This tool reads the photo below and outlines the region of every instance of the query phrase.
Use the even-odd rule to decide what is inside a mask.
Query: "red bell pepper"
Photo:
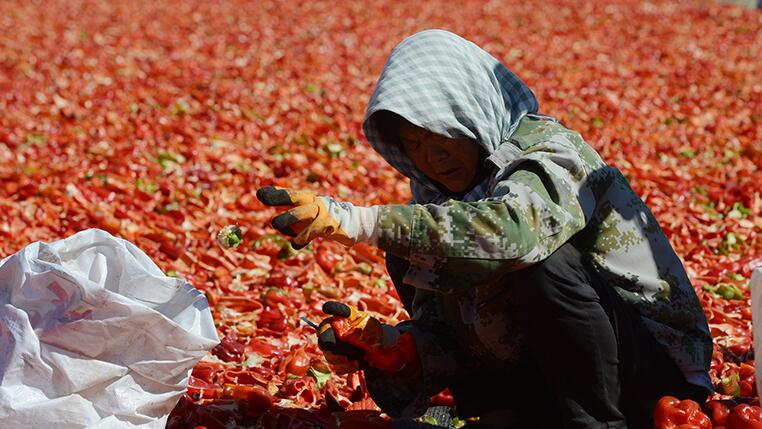
[[[717,400],[712,400],[705,403],[703,406],[704,411],[709,417],[712,422],[714,428],[726,425],[731,408],[735,403],[733,402]]]
[[[454,399],[452,395],[449,390],[450,389],[446,389],[441,392],[430,398],[431,404],[433,406],[447,406],[453,408],[455,407]]]
[[[237,337],[234,330],[231,330],[220,342],[218,345],[213,348],[211,353],[218,357],[220,359],[226,362],[241,362],[243,359],[243,355],[245,350],[245,346],[237,341]]]
[[[698,403],[691,400],[680,400],[671,396],[664,396],[657,404],[653,414],[655,429],[712,429],[712,424],[708,416],[703,413]]]
[[[247,414],[260,414],[272,409],[274,401],[273,397],[262,387],[251,385],[246,385],[224,384],[222,388],[221,397],[224,399],[245,399],[247,402]]]
[[[306,375],[308,370],[310,367],[310,359],[303,347],[297,349],[287,356],[282,360],[278,371],[285,374],[283,375],[289,375],[301,377]]]
[[[370,365],[383,371],[390,372],[396,372],[403,371],[405,375],[414,376],[420,371],[420,364],[418,358],[415,340],[411,333],[405,332],[400,335],[396,344],[388,348],[374,347],[366,351],[364,358]]]
[[[728,417],[727,422],[726,429],[762,429],[762,410],[757,406],[751,406],[747,404],[741,404],[732,409]]]
[[[739,368],[740,386],[740,392],[741,396],[757,396],[755,370],[754,366],[746,363],[741,363]]]
[[[317,261],[321,268],[323,268],[327,274],[333,274],[335,270],[337,265],[342,259],[340,253],[335,253],[332,248],[331,244],[321,243],[315,251],[315,256]]]
[[[217,385],[195,377],[190,375],[189,379],[187,393],[194,399],[198,399],[202,398],[211,399],[219,397],[222,389]]]

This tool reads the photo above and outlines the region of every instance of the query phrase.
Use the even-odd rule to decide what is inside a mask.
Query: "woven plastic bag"
[[[165,276],[146,254],[129,242],[97,229],[90,229],[53,243],[36,242],[0,261],[0,420],[2,428],[164,428],[168,415],[183,393],[192,367],[219,341],[205,296],[183,280]]]

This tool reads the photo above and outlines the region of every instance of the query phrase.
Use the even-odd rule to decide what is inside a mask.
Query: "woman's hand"
[[[324,355],[327,362],[334,373],[341,375],[357,371],[363,368],[366,364],[363,358],[364,351],[339,339],[331,324],[333,318],[326,318],[320,324],[318,328],[318,345]]]
[[[410,333],[401,333],[396,327],[382,323],[367,312],[361,311],[352,306],[330,300],[323,305],[323,312],[331,316],[321,322],[318,329],[318,345],[324,353],[329,364],[336,373],[344,373],[359,369],[366,364],[386,372],[398,373],[404,370],[405,374],[416,375],[419,365],[414,339]]]
[[[330,316],[324,319],[318,327],[318,345],[323,352],[327,361],[335,373],[342,374],[356,371],[362,368],[366,363],[364,356],[367,351],[377,347],[381,344],[382,336],[382,330],[381,323],[366,312],[359,311],[354,307],[330,300],[323,305],[323,312]]]
[[[296,249],[301,249],[316,237],[324,237],[332,239],[345,245],[350,246],[361,240],[369,241],[372,237],[377,215],[376,208],[356,207],[349,203],[338,202],[329,197],[316,195],[308,191],[269,187],[265,187],[258,190],[257,197],[263,203],[270,206],[294,206],[272,219],[272,225],[275,229],[287,236],[293,237],[292,246]]]

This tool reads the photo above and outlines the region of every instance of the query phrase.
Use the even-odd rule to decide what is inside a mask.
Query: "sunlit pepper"
[[[326,273],[330,274],[334,273],[335,268],[340,261],[342,257],[336,253],[332,250],[330,245],[322,244],[316,248],[315,254],[316,258],[319,265],[324,269]]]
[[[762,429],[762,410],[757,406],[751,406],[747,404],[741,404],[732,409],[727,420],[726,429]]]
[[[657,404],[653,415],[655,428],[660,429],[712,429],[712,424],[708,416],[703,413],[698,403],[691,400],[680,400],[671,396],[664,396]]]
[[[726,401],[712,400],[707,402],[702,406],[712,422],[714,428],[720,426],[724,426],[727,422],[731,407],[734,403]]]
[[[245,350],[245,346],[237,341],[237,338],[234,331],[231,330],[212,351],[213,354],[222,360],[228,362],[241,362],[243,358],[243,354]]]
[[[248,407],[247,411],[250,413],[258,413],[265,412],[271,409],[273,405],[273,398],[265,389],[258,386],[248,385],[241,385],[229,384],[225,383],[222,388],[221,397],[225,399],[244,399],[248,401]]]
[[[755,370],[754,366],[750,365],[746,363],[741,363],[739,368],[740,386],[740,392],[741,396],[756,396],[757,392],[756,389],[756,385]]]

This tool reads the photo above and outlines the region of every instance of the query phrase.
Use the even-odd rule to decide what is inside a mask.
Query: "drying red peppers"
[[[340,377],[326,372],[322,355],[311,340],[315,332],[299,319],[321,320],[320,304],[328,300],[346,301],[392,325],[407,318],[383,268],[384,254],[364,244],[350,249],[320,240],[297,254],[267,226],[274,212],[258,203],[253,190],[268,185],[314,190],[362,204],[404,203],[410,197],[407,183],[364,142],[360,123],[369,94],[393,43],[419,28],[408,17],[426,17],[427,25],[463,32],[517,72],[538,95],[541,111],[558,118],[585,137],[611,165],[620,168],[653,211],[687,269],[707,315],[716,348],[712,364],[713,400],[754,403],[758,396],[753,368],[749,279],[753,268],[762,265],[762,168],[759,63],[753,56],[762,27],[758,12],[716,2],[697,2],[620,0],[612,7],[574,9],[563,1],[550,0],[540,5],[508,0],[502,9],[517,11],[511,15],[487,8],[478,0],[461,0],[458,14],[437,14],[451,5],[443,0],[398,4],[389,0],[368,3],[311,1],[188,0],[180,9],[167,2],[86,2],[81,10],[62,0],[0,3],[0,31],[4,36],[0,54],[0,259],[36,240],[57,240],[87,227],[100,227],[137,244],[168,274],[184,277],[207,295],[223,343],[199,364],[178,412],[196,417],[169,419],[180,427],[205,426],[210,429],[241,424],[245,399],[223,399],[223,385],[259,386],[279,405],[297,406],[323,425],[332,409],[374,408],[360,372]],[[224,251],[214,243],[216,231],[230,223],[242,227],[239,247]],[[279,410],[265,421],[273,426],[308,421],[306,414]],[[721,426],[754,418],[754,411],[737,411],[734,403]],[[511,32],[516,16],[534,25],[530,33],[521,37]],[[578,18],[602,25],[569,27]],[[487,14],[489,25],[473,26]]]
[[[666,396],[657,403],[654,413],[654,425],[656,429],[712,429],[712,423],[708,417],[703,413],[699,404],[694,401],[688,400],[680,400],[670,396]]]

